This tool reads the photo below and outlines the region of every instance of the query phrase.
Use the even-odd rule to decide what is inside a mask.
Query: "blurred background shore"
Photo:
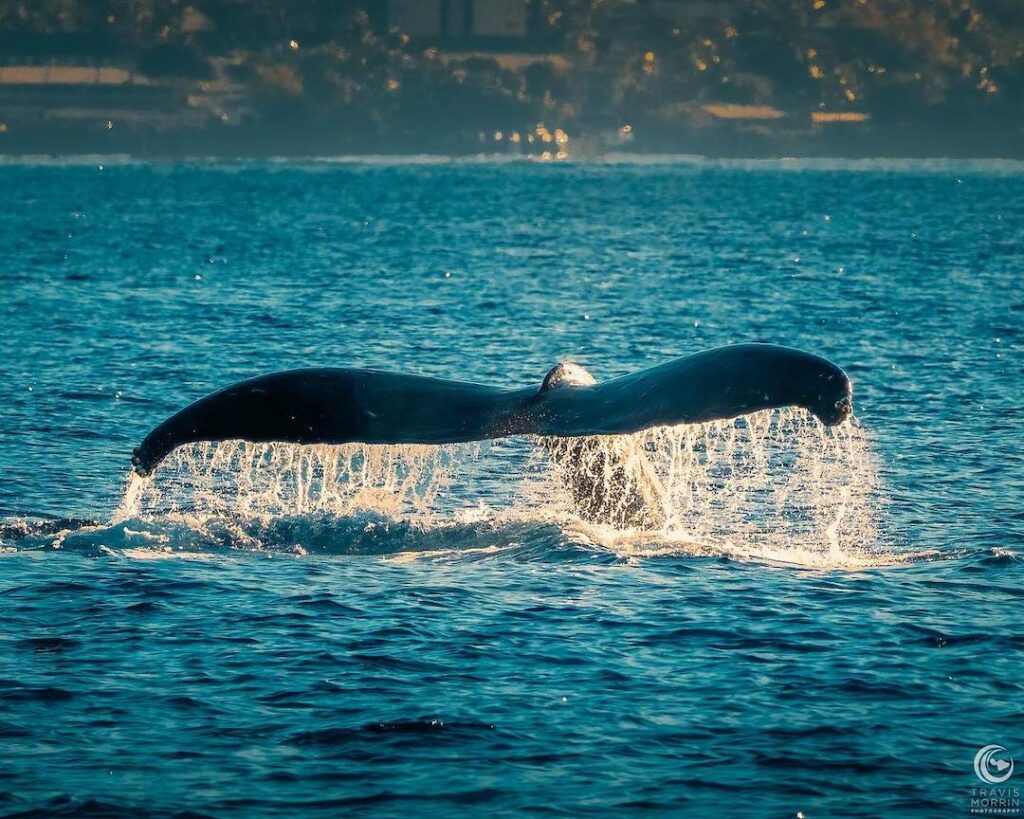
[[[551,162],[625,152],[757,157],[795,156],[1024,157],[1024,3],[1014,0],[365,0],[0,0],[0,154],[128,154],[146,157],[289,157],[367,154],[511,155]]]

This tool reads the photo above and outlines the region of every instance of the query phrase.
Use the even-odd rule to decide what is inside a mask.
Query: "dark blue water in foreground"
[[[141,165],[100,162],[1,166],[0,519],[0,782],[0,813],[265,815],[624,814],[774,816],[969,815],[976,750],[996,742],[1024,768],[1024,381],[1024,165],[992,163],[667,163],[583,165],[469,164]],[[380,517],[272,521],[248,540],[154,517],[108,524],[121,500],[131,449],[165,415],[217,386],[267,370],[321,364],[374,366],[511,385],[536,383],[556,361],[571,356],[607,378],[713,345],[769,340],[824,353],[855,379],[857,415],[874,442],[888,508],[874,564],[802,567],[718,548],[610,549],[544,517],[433,528]],[[517,481],[506,468],[478,492],[493,501]]]

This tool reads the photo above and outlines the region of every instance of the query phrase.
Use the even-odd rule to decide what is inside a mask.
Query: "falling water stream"
[[[557,525],[618,554],[728,554],[756,559],[824,565],[887,561],[892,556],[880,529],[884,498],[865,430],[857,422],[828,429],[803,410],[781,408],[732,420],[652,429],[631,435],[591,437],[566,468],[556,468],[555,446],[569,452],[581,439],[516,438],[468,445],[326,445],[260,444],[238,441],[192,444],[178,448],[148,479],[132,474],[111,524],[135,527],[169,522],[201,530],[230,529],[230,545],[256,549],[280,549],[281,520],[310,522],[329,542],[331,528],[365,522],[364,531],[375,531],[371,551],[380,550],[377,528],[392,526],[423,533],[466,526],[483,527],[529,522]],[[634,526],[579,515],[569,484],[578,480],[616,501],[625,489],[608,464],[625,464],[626,474],[644,477],[652,527]],[[156,541],[164,547],[175,539],[157,536]]]

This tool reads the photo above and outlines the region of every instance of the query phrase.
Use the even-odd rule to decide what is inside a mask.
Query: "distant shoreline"
[[[883,166],[887,163],[923,168],[940,164],[970,163],[988,168],[1006,165],[1024,170],[1024,156],[908,156],[886,155],[862,156],[824,155],[766,156],[714,156],[680,153],[610,152],[606,154],[546,161],[536,157],[495,154],[370,153],[325,155],[300,154],[246,155],[190,154],[171,155],[119,153],[0,153],[0,166],[60,166],[81,167],[95,165],[106,167],[152,164],[187,164],[206,165],[247,163],[270,165],[302,164],[343,165],[351,164],[444,166],[449,165],[548,165],[552,166],[605,165],[663,165],[784,166],[855,168],[859,166]]]
[[[352,122],[302,128],[299,123],[252,125],[215,125],[208,128],[155,130],[122,126],[113,121],[102,124],[11,126],[0,133],[0,156],[124,155],[142,159],[182,160],[194,157],[259,160],[286,158],[294,160],[339,156],[397,156],[488,157],[493,161],[534,159],[538,161],[597,160],[614,156],[695,156],[710,159],[766,160],[787,158],[996,159],[1024,160],[1024,140],[1010,124],[1003,122],[928,128],[918,126],[886,127],[841,124],[825,126],[814,132],[790,130],[769,133],[727,125],[704,129],[634,129],[626,141],[602,129],[581,129],[563,144],[510,144],[511,139],[498,140],[502,132],[398,130],[390,128],[364,132]]]

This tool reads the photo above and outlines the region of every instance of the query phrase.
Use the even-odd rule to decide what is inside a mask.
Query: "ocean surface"
[[[671,158],[550,164],[431,160],[144,164],[116,158],[0,162],[0,312],[0,815],[494,815],[967,816],[983,782],[974,771],[975,753],[993,743],[1024,772],[1024,164],[1004,162],[816,161],[724,162]],[[603,380],[720,344],[767,340],[823,354],[847,370],[854,382],[855,422],[829,431],[798,409],[597,442],[648,462],[663,484],[664,527],[629,531],[578,519],[541,442],[525,438],[451,448],[198,445],[179,450],[148,479],[129,478],[131,449],[166,416],[217,387],[267,371],[311,365],[366,366],[510,386],[536,385],[557,361],[575,360]]]

